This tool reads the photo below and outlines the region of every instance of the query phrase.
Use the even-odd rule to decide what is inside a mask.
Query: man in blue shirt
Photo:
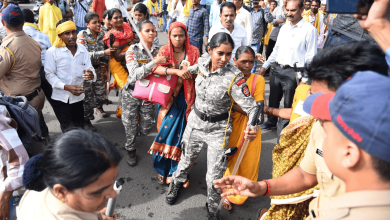
[[[220,22],[220,7],[222,3],[222,0],[218,0],[214,1],[214,2],[211,7],[210,14],[210,27],[214,26],[212,25],[219,22]]]
[[[200,5],[200,0],[194,0],[193,2],[193,6],[190,10],[188,19],[188,23],[187,27],[191,45],[196,46],[199,50],[202,55],[203,39],[204,34],[206,37],[206,42],[208,42],[209,26],[208,21],[209,23],[209,16],[207,10]]]
[[[84,18],[85,16],[88,12],[88,10],[93,1],[94,0],[69,0],[70,2],[70,4],[73,8],[75,16],[75,23],[77,28],[77,32],[78,34],[81,30],[85,30],[87,29]]]

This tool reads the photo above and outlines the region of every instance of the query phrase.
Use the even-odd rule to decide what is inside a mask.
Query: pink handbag
[[[169,76],[154,74],[150,74],[144,78],[137,81],[136,82],[132,96],[152,103],[156,103],[161,105],[165,107],[168,105],[174,89],[176,85],[178,79],[178,75],[167,75]],[[190,66],[190,64],[187,60],[187,53],[184,54],[185,59],[180,62],[179,68],[180,70],[182,65]],[[168,64],[163,64],[166,65]]]
[[[165,107],[167,106],[169,102],[176,84],[178,77],[177,75],[170,75],[166,76],[164,75],[150,74],[143,79],[138,80],[135,84],[134,90],[132,96],[153,103],[159,104]]]

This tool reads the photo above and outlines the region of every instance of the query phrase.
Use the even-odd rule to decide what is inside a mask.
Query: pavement
[[[110,98],[114,104],[103,106],[104,110],[111,115],[107,118],[103,118],[95,114],[95,119],[91,122],[98,130],[97,132],[114,143],[117,148],[123,153],[124,157],[119,166],[118,174],[118,178],[123,177],[126,181],[117,200],[116,211],[120,219],[142,220],[147,219],[176,220],[190,220],[207,219],[207,215],[205,205],[207,199],[206,194],[206,183],[205,178],[206,170],[206,150],[203,150],[191,171],[190,176],[190,186],[186,189],[181,189],[178,199],[175,205],[170,206],[165,201],[165,196],[168,189],[168,185],[161,185],[157,183],[156,172],[153,167],[152,160],[152,155],[147,153],[157,133],[156,126],[149,135],[139,138],[137,142],[138,150],[137,152],[138,160],[137,166],[133,167],[128,166],[126,162],[127,153],[124,148],[125,142],[125,135],[124,128],[120,119],[115,116],[117,106],[119,99],[116,95],[116,91],[111,91]],[[233,205],[233,209],[229,211],[222,209],[220,216],[224,220],[252,220],[256,219],[256,213],[261,208],[270,208],[270,201],[269,197],[259,197],[257,198],[248,198],[246,202],[242,205]],[[273,148],[276,144],[276,130],[271,131],[262,131],[262,148],[258,180],[272,178],[272,152]],[[49,103],[46,101],[43,111],[50,133],[51,140],[62,133],[59,124]],[[167,42],[167,34],[159,32],[160,45],[165,45]],[[267,101],[269,94],[269,81],[267,76],[265,94]],[[32,8],[34,4],[30,3],[28,4],[20,4],[21,8]]]

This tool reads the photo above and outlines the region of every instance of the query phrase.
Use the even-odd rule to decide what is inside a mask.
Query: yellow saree
[[[58,21],[62,20],[62,15],[61,11],[58,7],[47,2],[40,8],[39,13],[39,27],[40,31],[47,34],[51,42],[51,44],[53,44],[57,37],[56,29],[56,25]]]
[[[291,117],[290,123],[281,133],[280,139],[277,145],[274,147],[272,156],[273,160],[273,178],[278,178],[291,170],[299,166],[305,154],[306,148],[309,142],[311,130],[315,121],[315,118],[309,115],[303,116],[293,113]],[[263,219],[269,220],[274,219],[305,219],[308,214],[309,204],[311,200],[311,194],[313,194],[314,190],[320,190],[318,185],[310,189],[297,193],[288,195],[276,196],[270,196],[271,200],[271,206],[266,215],[261,218]],[[310,88],[308,85],[301,85],[297,87],[294,97],[293,106],[294,111],[299,101],[304,101]]]
[[[240,166],[236,174],[250,179],[257,182],[259,166],[261,150],[261,129],[259,129],[257,133],[258,134],[254,141],[250,142],[248,146]],[[247,127],[248,117],[238,112],[232,112],[232,133],[229,138],[229,148],[234,147],[238,147],[239,149],[233,157],[229,158],[227,170],[224,174],[224,176],[230,175],[238,158],[243,143],[244,129]],[[264,78],[261,75],[251,74],[247,81],[248,86],[252,96],[254,97],[257,102],[264,100],[265,82]],[[230,202],[239,205],[244,203],[247,198],[243,196],[237,195],[226,197]]]

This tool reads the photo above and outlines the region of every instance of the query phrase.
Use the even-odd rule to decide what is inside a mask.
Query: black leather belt
[[[25,96],[29,102],[30,101],[33,100],[37,95],[38,97],[38,93],[42,90],[41,89],[39,86],[35,91]]]
[[[195,106],[194,111],[195,113],[201,120],[211,122],[213,123],[221,121],[228,119],[229,115],[229,113],[228,112],[213,116],[208,116],[208,115],[201,112]]]
[[[294,67],[292,67],[289,65],[284,65],[277,63],[276,63],[280,68],[285,69],[290,69],[288,68],[294,69]],[[304,68],[297,68],[298,71],[303,72]]]

